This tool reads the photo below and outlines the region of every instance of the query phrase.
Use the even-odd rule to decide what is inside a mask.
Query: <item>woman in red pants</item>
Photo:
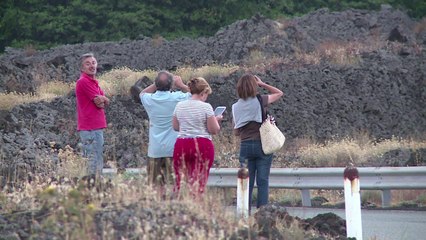
[[[173,158],[173,162],[176,179],[175,191],[179,191],[182,178],[184,178],[192,193],[197,195],[204,192],[207,181],[209,175],[209,171],[214,161],[214,147],[211,135],[217,134],[220,130],[219,120],[222,121],[222,116],[215,116],[211,105],[205,102],[208,96],[212,91],[205,78],[198,77],[189,81],[188,86],[192,95],[190,99],[185,101],[179,102],[176,107],[173,116],[173,128],[179,132],[174,148]]]

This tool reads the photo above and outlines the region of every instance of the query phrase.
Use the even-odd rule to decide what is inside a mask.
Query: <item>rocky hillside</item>
[[[276,116],[279,127],[285,132],[288,141],[298,137],[311,137],[318,140],[325,140],[335,136],[343,137],[365,131],[375,138],[388,138],[392,136],[424,138],[426,131],[426,62],[425,54],[426,27],[424,22],[415,21],[402,12],[384,6],[379,12],[351,10],[343,12],[331,12],[326,9],[321,9],[299,18],[275,21],[258,16],[236,22],[222,29],[212,37],[195,39],[186,38],[169,41],[159,38],[145,38],[135,41],[123,40],[119,42],[88,43],[73,45],[67,45],[44,51],[9,49],[0,58],[0,92],[33,92],[39,85],[41,80],[59,80],[69,82],[75,81],[79,74],[78,56],[87,52],[94,52],[97,56],[101,72],[122,66],[134,69],[173,69],[177,67],[190,65],[195,67],[213,63],[239,65],[240,70],[227,77],[215,77],[209,80],[215,93],[208,100],[213,106],[222,105],[230,106],[236,100],[235,82],[244,71],[252,71],[268,82],[284,91],[285,97],[272,107],[271,112]],[[75,95],[71,94],[50,102],[33,103],[0,113],[1,139],[1,157],[10,161],[21,158],[28,164],[55,149],[59,149],[68,144],[77,149],[77,135],[75,131]],[[143,146],[146,139],[146,114],[140,105],[133,102],[129,96],[115,96],[107,113],[109,127],[106,133],[106,153],[109,159],[119,161],[121,165],[130,167],[142,163],[146,152]],[[230,118],[223,125],[229,126]]]

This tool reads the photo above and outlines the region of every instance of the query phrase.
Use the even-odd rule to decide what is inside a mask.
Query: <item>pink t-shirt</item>
[[[98,81],[85,73],[81,73],[80,79],[77,82],[76,87],[77,109],[77,121],[78,123],[77,130],[93,130],[106,128],[106,120],[105,113],[103,108],[98,108],[94,102],[94,98],[98,95],[104,95],[104,93],[99,86]]]

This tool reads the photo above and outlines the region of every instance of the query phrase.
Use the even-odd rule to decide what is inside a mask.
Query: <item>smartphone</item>
[[[226,107],[224,106],[218,106],[214,111],[214,115],[217,116],[222,115],[226,109]]]

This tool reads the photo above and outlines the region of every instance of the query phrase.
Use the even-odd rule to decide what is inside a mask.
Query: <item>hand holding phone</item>
[[[226,107],[224,106],[218,106],[214,111],[214,115],[217,116],[219,116],[223,114],[226,109]]]

